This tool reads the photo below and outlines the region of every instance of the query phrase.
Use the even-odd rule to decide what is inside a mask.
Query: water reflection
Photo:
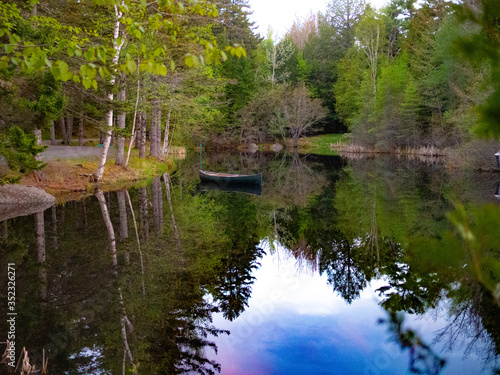
[[[97,191],[94,197],[49,208],[34,215],[4,220],[0,242],[2,270],[9,261],[17,264],[18,347],[26,345],[34,364],[40,364],[44,348],[48,351],[50,373],[207,373],[281,373],[332,373],[332,363],[344,373],[398,373],[423,371],[423,362],[439,372],[442,357],[447,359],[443,374],[466,368],[469,373],[479,373],[482,367],[492,369],[500,352],[500,231],[500,210],[492,192],[492,181],[478,181],[477,177],[449,175],[441,165],[383,158],[351,160],[341,158],[257,153],[248,157],[217,154],[206,159],[207,170],[263,174],[262,195],[213,190],[199,191],[197,161],[181,160],[175,175],[163,175],[138,188],[113,192]],[[408,353],[394,355],[396,343],[387,343],[388,332],[375,324],[385,311],[404,312],[408,323],[416,324],[415,315],[422,319],[409,342],[397,320],[387,320],[388,326],[398,330],[402,348],[412,347],[408,366]],[[0,291],[6,296],[6,286],[2,285]],[[211,355],[218,346],[220,355]],[[5,321],[0,326],[6,332]]]

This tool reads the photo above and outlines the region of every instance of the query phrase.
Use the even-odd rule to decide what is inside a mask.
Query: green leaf
[[[147,0],[141,0],[141,6],[142,8],[146,8],[147,6]]]
[[[130,60],[126,62],[127,70],[131,73],[132,73],[136,72],[137,68],[137,67],[136,63],[132,60]]]
[[[78,75],[74,75],[73,78],[72,78],[75,83],[80,83],[81,81],[79,76]]]
[[[107,77],[109,74],[109,73],[106,68],[102,67],[99,67],[99,75],[103,78]]]
[[[83,77],[83,78],[82,82],[85,88],[88,89],[90,88],[92,84],[92,80],[91,79],[87,77]]]
[[[57,81],[61,80],[61,72],[59,67],[55,66],[53,66],[50,70],[51,73],[55,80]]]
[[[172,59],[170,62],[171,71],[175,71],[175,67],[176,67],[175,63]]]
[[[4,48],[7,54],[9,54],[13,52],[14,52],[14,47],[10,45],[6,44],[5,43]]]
[[[155,74],[165,76],[167,73],[167,67],[163,64],[156,64],[155,70]]]
[[[0,61],[0,70],[8,67],[8,63],[4,61]]]
[[[95,59],[95,49],[91,47],[83,54],[86,60],[87,59],[89,61],[94,61]]]
[[[96,91],[97,89],[97,81],[96,80],[92,80],[92,86]]]
[[[100,46],[97,50],[97,55],[98,59],[104,63],[106,63],[106,57],[107,59],[106,52],[105,48],[101,47]]]
[[[185,57],[185,63],[189,68],[190,66],[190,68],[194,66],[193,56],[189,54],[189,55]]]
[[[32,47],[25,47],[23,51],[23,55],[25,58],[29,58],[34,51],[34,48]]]
[[[16,34],[11,34],[11,37],[10,35],[9,40],[10,44],[18,44],[21,40],[21,38]]]

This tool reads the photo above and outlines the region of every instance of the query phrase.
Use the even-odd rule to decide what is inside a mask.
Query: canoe
[[[212,172],[200,170],[199,173],[201,182],[211,182],[216,183],[220,185],[227,185],[231,184],[240,185],[260,185],[262,181],[262,174],[253,174],[251,175],[233,174]]]

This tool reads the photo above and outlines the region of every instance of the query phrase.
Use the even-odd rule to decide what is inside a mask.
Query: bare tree
[[[289,32],[289,36],[292,42],[301,50],[303,50],[308,40],[310,35],[317,33],[317,19],[316,15],[311,13],[311,14],[303,19],[297,18],[294,22]]]
[[[273,121],[281,130],[284,135],[285,128],[289,135],[293,140],[293,147],[297,148],[299,138],[312,128],[313,124],[325,117],[328,113],[327,109],[323,107],[320,99],[315,99],[311,98],[305,85],[301,85],[297,87],[289,90],[283,95],[278,111],[276,111]]]

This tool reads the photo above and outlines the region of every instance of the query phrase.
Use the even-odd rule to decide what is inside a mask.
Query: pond
[[[373,158],[258,153],[204,155],[203,170],[264,175],[261,190],[223,191],[198,183],[199,158],[179,160],[175,174],[161,176],[137,188],[112,192],[97,191],[95,196],[54,206],[38,214],[7,219],[0,224],[1,307],[2,353],[9,333],[18,359],[25,347],[34,366],[41,369],[44,357],[49,374],[174,374],[178,373],[267,374],[492,374],[500,372],[500,200],[495,196],[500,176],[493,174],[468,174],[447,170],[441,161],[382,157]],[[8,296],[14,284],[15,304],[8,304]],[[10,371],[7,357],[0,372]],[[15,284],[8,283],[8,276],[15,275]]]

